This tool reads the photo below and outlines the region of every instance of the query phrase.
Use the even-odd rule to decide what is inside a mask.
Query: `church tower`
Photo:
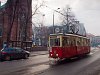
[[[3,40],[3,44],[5,42],[20,41],[22,42],[23,41],[31,41],[32,39],[32,0],[7,0],[7,1],[2,7],[1,9],[0,7],[0,14],[2,15],[1,19],[2,17],[2,21],[1,23],[3,27],[3,31],[1,40]]]
[[[31,38],[32,34],[32,4],[31,6],[32,0],[8,0],[7,3],[7,7],[9,8],[7,8],[9,15],[9,17],[8,17],[10,21],[9,22],[9,27],[10,25],[8,32],[9,32],[8,35],[9,36],[9,34],[11,39],[10,40],[26,41],[31,40],[32,36]],[[9,39],[9,37],[7,38]]]

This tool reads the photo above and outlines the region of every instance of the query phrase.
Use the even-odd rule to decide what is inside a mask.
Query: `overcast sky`
[[[2,4],[6,3],[7,0],[0,0],[1,1],[1,5]]]
[[[84,25],[86,29],[87,32],[90,33],[94,34],[95,35],[100,35],[100,0],[46,0],[47,2],[47,4],[45,5],[47,5],[53,9],[61,8],[59,11],[65,7],[67,5],[71,5],[69,6],[73,9],[72,10],[74,13],[77,19],[82,23],[84,23]],[[47,11],[51,11],[49,9],[47,10],[46,8],[44,13],[49,15],[46,16],[45,15],[46,20],[49,20],[45,23],[49,22],[47,23],[51,23],[53,21],[49,19],[51,18],[52,20],[52,15],[50,17],[50,13],[51,14],[53,14]],[[58,19],[56,20],[56,17],[54,21],[58,21]],[[56,14],[54,15],[56,16]]]
[[[84,23],[84,25],[86,29],[87,32],[90,33],[97,35],[100,35],[100,0],[44,0],[46,1],[46,5],[51,8],[57,10],[55,9],[60,8],[59,12],[60,10],[61,12],[61,8],[62,9],[67,5],[71,5],[69,6],[73,9],[72,10],[74,13],[77,19],[82,23]],[[45,19],[44,24],[47,25],[52,25],[52,17],[53,11],[51,9],[47,8],[42,8],[41,11],[44,15],[45,13],[44,21]],[[60,18],[58,17],[61,15],[55,12],[55,23],[58,23]],[[1,1],[4,3],[4,1],[7,1],[5,0],[0,0]],[[34,1],[36,0],[32,0]]]

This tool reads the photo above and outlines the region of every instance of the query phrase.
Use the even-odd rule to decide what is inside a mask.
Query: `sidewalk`
[[[32,51],[34,52],[30,52],[30,56],[32,56],[30,57],[40,55],[44,55],[48,54],[48,51]]]

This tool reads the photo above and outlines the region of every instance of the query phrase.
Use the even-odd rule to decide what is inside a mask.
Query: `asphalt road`
[[[53,66],[47,70],[44,71],[40,73],[37,74],[40,75],[96,75],[100,74],[95,72],[100,72],[100,65],[99,67],[100,61],[100,49],[95,49],[91,51],[90,55],[87,56],[80,59],[75,59],[68,61],[69,60],[65,60],[54,66]]]
[[[38,56],[31,57],[28,59],[24,59],[16,60],[8,61],[0,62],[0,75],[5,75],[6,74],[7,75],[12,72],[21,70],[25,69],[29,67],[34,67],[38,65],[40,65],[49,61],[48,59],[48,55],[40,55]],[[11,73],[10,75],[12,75]]]
[[[33,57],[30,57],[29,59],[23,60],[25,59],[21,60],[16,60],[12,61],[0,62],[0,75],[93,75],[92,72],[93,74],[94,70],[96,70],[100,62],[99,63],[100,55],[100,49],[93,49],[89,55],[80,59],[66,60],[62,61],[57,64],[52,66],[48,64],[50,63],[49,62],[48,55],[41,55]]]

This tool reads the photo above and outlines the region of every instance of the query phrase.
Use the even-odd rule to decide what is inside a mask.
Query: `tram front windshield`
[[[60,46],[60,38],[50,38],[50,46]]]

